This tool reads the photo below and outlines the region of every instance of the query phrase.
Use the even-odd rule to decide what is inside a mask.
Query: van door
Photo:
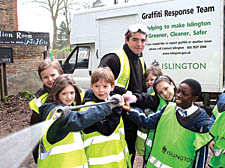
[[[91,65],[89,65],[91,61],[90,60],[91,49],[90,46],[77,46],[71,53],[68,57],[64,63],[62,67],[65,74],[71,74],[71,75],[75,81],[81,88],[86,89],[90,87],[90,83],[91,69],[88,67],[91,67]]]

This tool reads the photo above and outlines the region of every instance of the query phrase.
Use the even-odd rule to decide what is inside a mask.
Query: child
[[[114,108],[114,113],[108,116],[103,120],[94,124],[90,127],[83,130],[83,139],[85,146],[85,150],[88,160],[88,167],[91,168],[108,168],[106,167],[115,168],[125,168],[130,167],[129,155],[125,139],[124,132],[124,128],[123,121],[121,115],[122,108]],[[114,76],[111,70],[107,67],[102,67],[104,68],[99,68],[94,71],[91,77],[91,90],[88,90],[86,94],[85,93],[84,103],[88,104],[107,101],[110,97],[110,93],[115,87],[114,80],[115,82]],[[118,96],[122,98],[120,95],[113,95]]]
[[[210,142],[210,147],[211,149],[214,154],[211,159],[209,163],[209,166],[217,168],[224,167],[225,167],[225,94],[224,92],[221,96],[220,94],[219,100],[218,100],[216,105],[213,110],[213,113],[212,120],[216,120],[215,121],[211,129],[210,130],[211,135],[214,137],[214,142],[213,140],[211,144]]]
[[[205,110],[194,105],[193,103],[197,100],[201,93],[201,86],[199,82],[193,79],[186,79],[180,83],[179,87],[176,94],[176,103],[171,102],[166,106],[156,113],[150,115],[146,117],[141,109],[135,108],[137,109],[132,108],[128,114],[129,118],[138,125],[144,128],[149,129],[155,129],[154,138],[152,144],[152,148],[149,155],[146,167],[199,167],[197,168],[204,167],[207,159],[208,148],[207,144],[212,139],[208,132],[210,127],[212,123],[210,119]],[[185,110],[187,112],[186,116],[182,116],[185,114]],[[146,142],[149,140],[147,138]]]
[[[46,101],[48,94],[50,91],[53,85],[55,79],[62,74],[63,74],[63,71],[58,61],[49,59],[44,59],[40,64],[38,68],[38,73],[41,80],[43,84],[43,88],[40,88],[35,94],[35,98],[31,101],[29,103],[30,108],[32,111],[31,119],[30,121],[30,125],[36,124],[41,121],[40,119],[39,112],[38,108]],[[38,145],[33,151],[33,156],[35,163],[37,163],[38,153]]]
[[[154,94],[153,85],[154,82],[156,78],[163,75],[161,68],[159,66],[151,65],[146,69],[145,78],[145,82],[147,89],[147,93],[152,94]]]
[[[149,109],[153,112],[155,112],[159,110],[164,106],[168,104],[169,102],[174,101],[175,94],[177,89],[175,84],[173,80],[168,76],[164,75],[165,76],[160,76],[156,78],[152,86],[155,94],[150,95],[145,93],[141,94],[134,94],[139,97],[139,101],[135,104],[145,108]],[[136,143],[136,148],[140,155],[144,155],[144,166],[147,162],[147,160],[150,153],[152,141],[154,134],[155,129],[152,129],[148,130],[144,129],[145,131],[144,132],[142,128],[142,133],[138,132],[138,137]],[[148,138],[148,141],[145,140]],[[154,107],[157,106],[156,108]]]
[[[100,105],[90,108],[86,111],[82,111],[76,112],[71,110],[56,120],[54,120],[59,108],[63,106],[71,106],[75,100],[77,105],[81,104],[80,89],[76,85],[73,79],[67,75],[61,75],[56,79],[52,88],[47,98],[46,103],[42,105],[39,109],[40,115],[42,121],[49,120],[52,122],[51,126],[46,131],[41,139],[39,150],[38,167],[70,168],[75,167],[88,167],[82,139],[79,131],[91,125],[100,120],[104,119],[105,116],[110,115],[112,111],[109,104]],[[120,98],[119,100],[114,97],[112,98],[118,100],[117,104],[110,106],[115,107],[120,105]]]

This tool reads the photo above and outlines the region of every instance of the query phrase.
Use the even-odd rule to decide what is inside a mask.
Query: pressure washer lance
[[[33,149],[36,146],[40,139],[43,135],[43,129],[48,128],[51,124],[52,120],[47,120],[31,126],[27,128],[23,129],[5,137],[0,139],[0,147],[1,145],[0,152],[0,162],[1,168],[15,168],[19,167]],[[88,107],[94,106],[111,103],[116,104],[120,102],[116,99],[113,99],[113,100],[105,102],[98,103],[86,105],[73,106],[69,107],[65,106],[66,107],[59,107],[59,112],[54,119],[55,120],[62,116],[63,115],[70,110]]]
[[[120,102],[116,99],[112,99],[112,100],[104,102],[97,103],[91,104],[82,105],[74,106],[61,106],[57,108],[57,112],[58,112],[55,116],[54,114],[53,120],[57,120],[58,118],[63,116],[65,114],[71,110],[74,110],[82,108],[90,107],[99,105],[108,104],[110,103],[115,104],[119,103]]]

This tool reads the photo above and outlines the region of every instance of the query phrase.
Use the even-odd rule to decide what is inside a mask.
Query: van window
[[[90,56],[90,47],[88,46],[79,46],[75,47],[66,60],[62,66],[64,73],[68,73],[70,74],[74,72],[76,68],[77,69],[88,69]]]
[[[76,68],[85,69],[83,68],[88,68],[89,59],[90,53],[90,48],[88,47],[89,48],[85,47],[79,47],[79,53],[78,51],[77,61]]]
[[[77,52],[79,50],[76,50],[70,58],[69,60],[69,64],[74,64],[75,66]]]

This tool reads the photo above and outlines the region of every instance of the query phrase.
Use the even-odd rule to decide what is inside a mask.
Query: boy
[[[44,104],[51,89],[56,78],[64,73],[58,61],[56,60],[49,59],[45,59],[44,61],[43,59],[38,68],[38,73],[41,80],[43,84],[43,87],[38,90],[35,94],[35,98],[31,101],[29,102],[29,106],[32,111],[32,113],[30,121],[30,125],[33,125],[38,123],[41,122],[41,119],[39,115],[39,107],[43,104]],[[34,148],[33,152],[33,156],[35,163],[37,163],[38,153],[38,145]]]
[[[194,105],[194,102],[197,100],[201,93],[201,86],[199,82],[193,79],[187,79],[181,82],[176,93],[176,103],[171,102],[157,113],[148,115],[147,117],[143,114],[143,110],[131,108],[129,114],[128,112],[128,117],[139,126],[148,129],[155,129],[154,140],[153,138],[152,147],[146,166],[147,168],[152,167],[200,167],[204,168],[207,158],[208,149],[207,145],[212,138],[208,132],[209,128],[212,123],[209,117],[206,112],[202,109]],[[147,138],[146,143],[149,142]]]
[[[91,168],[96,168],[94,167],[103,168],[109,167],[116,168],[125,168],[130,167],[129,154],[126,143],[124,133],[124,128],[123,121],[121,115],[122,108],[114,108],[112,114],[108,116],[104,119],[89,127],[83,130],[83,139],[85,147],[85,151],[88,161],[88,167]],[[110,92],[115,88],[114,81],[115,81],[114,76],[112,72],[107,66],[103,68],[99,68],[94,71],[91,77],[91,90],[86,91],[85,97],[83,103],[88,104],[102,102],[106,101],[110,99]],[[123,98],[119,94],[118,97]]]

